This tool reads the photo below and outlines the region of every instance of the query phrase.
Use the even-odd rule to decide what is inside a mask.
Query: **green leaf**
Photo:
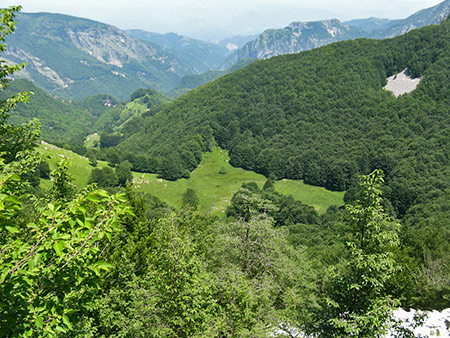
[[[95,263],[94,262],[94,266],[99,268],[102,269],[108,270],[109,269],[113,267],[112,265],[104,261],[99,261]]]
[[[42,328],[43,326],[43,318],[39,317],[37,319],[36,317],[35,324],[38,328]]]
[[[63,328],[59,326],[56,326],[55,331],[62,333],[67,333],[67,331]]]
[[[19,175],[15,174],[11,176],[10,175],[10,179],[16,181],[20,181],[21,179]]]
[[[6,226],[6,228],[9,232],[14,233],[19,233],[19,229],[18,231],[17,227]]]
[[[97,190],[95,193],[99,196],[107,198],[109,197],[108,193],[104,190]]]
[[[60,241],[53,243],[53,247],[57,255],[61,257],[62,255],[63,257],[64,242]]]
[[[39,261],[42,256],[42,255],[43,254],[40,253],[36,254],[32,261],[34,266],[38,265],[38,263]]]
[[[51,203],[48,204],[48,209],[53,212],[54,212],[55,208],[53,204]]]
[[[5,280],[8,275],[8,270],[4,271],[0,276],[0,284],[2,284]]]
[[[62,239],[66,240],[71,238],[71,235],[69,234],[59,234],[57,238],[58,239]]]
[[[71,330],[73,330],[72,326],[69,319],[67,315],[63,315],[62,318],[64,324]]]
[[[91,268],[97,275],[100,275],[101,270],[105,270],[107,271],[114,266],[106,262],[102,261],[97,261],[99,262],[94,263]]]
[[[82,206],[79,206],[79,210],[83,213],[84,216],[86,213],[86,208]]]
[[[26,226],[29,228],[36,229],[39,227],[34,223],[28,223]]]
[[[86,199],[92,202],[96,202],[100,201],[100,198],[97,196],[92,194],[87,196],[86,195]]]
[[[20,277],[30,286],[33,286],[34,285],[33,280],[25,276]]]

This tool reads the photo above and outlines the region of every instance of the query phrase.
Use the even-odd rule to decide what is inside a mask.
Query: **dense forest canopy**
[[[362,39],[334,44],[299,54],[282,56],[258,62],[190,93],[161,109],[150,114],[132,135],[119,144],[118,148],[126,158],[126,153],[141,154],[150,162],[161,165],[148,165],[149,169],[160,173],[162,177],[173,179],[186,176],[200,162],[201,154],[215,143],[230,151],[231,163],[236,166],[255,171],[278,179],[285,178],[304,179],[306,183],[322,186],[335,190],[345,190],[353,185],[356,175],[380,168],[386,172],[389,189],[388,195],[397,213],[402,216],[418,197],[436,188],[442,190],[448,188],[449,158],[449,70],[447,66],[449,55],[449,19],[444,24],[423,28],[394,39],[379,41]],[[387,77],[409,68],[414,77],[422,77],[423,81],[413,93],[397,98],[383,88]],[[168,175],[165,169],[168,157],[176,169]]]
[[[51,95],[27,80],[16,80],[11,82],[9,87],[0,92],[0,100],[4,100],[18,92],[32,92],[33,99],[26,104],[20,103],[11,114],[9,121],[16,125],[27,122],[36,117],[40,119],[42,126],[41,138],[49,142],[65,144],[73,143],[79,139],[83,140],[91,129],[96,121],[111,106],[118,104],[117,100],[108,95],[99,95],[91,96],[81,101],[71,101],[59,98]]]
[[[380,41],[363,39],[338,43],[299,54],[282,56],[258,62],[191,92],[164,107],[149,112],[138,128],[115,148],[121,156],[132,163],[147,164],[140,167],[159,173],[161,177],[173,180],[187,175],[200,161],[202,153],[217,144],[230,151],[230,161],[233,165],[261,173],[272,179],[293,178],[334,190],[347,190],[345,201],[350,202],[358,198],[355,187],[359,174],[367,174],[375,169],[382,169],[385,174],[383,205],[390,214],[404,221],[400,235],[404,250],[399,256],[408,267],[401,278],[403,285],[415,286],[413,303],[443,307],[448,301],[448,246],[450,230],[446,221],[448,195],[450,187],[450,68],[450,19],[440,24],[419,29],[397,38]],[[383,89],[388,77],[406,69],[414,76],[422,79],[418,88],[409,94],[398,97]],[[291,228],[293,238],[301,239],[300,243],[329,243],[329,237],[320,230],[308,232],[295,226]],[[413,271],[417,279],[409,280],[406,276]],[[307,229],[317,229],[313,222]]]

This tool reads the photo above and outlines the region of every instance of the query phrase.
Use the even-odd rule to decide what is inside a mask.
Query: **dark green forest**
[[[354,188],[359,174],[367,174],[376,169],[383,169],[385,176],[383,205],[391,215],[402,220],[403,259],[411,263],[416,270],[415,276],[425,274],[415,289],[413,299],[422,305],[434,306],[447,304],[448,280],[448,242],[450,231],[445,221],[450,183],[450,110],[449,97],[450,20],[446,19],[441,25],[429,26],[396,38],[380,41],[361,39],[334,44],[299,54],[282,56],[258,62],[191,92],[164,107],[149,113],[137,132],[124,140],[117,147],[118,153],[133,164],[136,159],[148,164],[147,168],[167,179],[187,177],[200,161],[202,153],[216,144],[230,151],[231,163],[236,166],[256,171],[272,179],[302,179],[307,183],[326,187],[333,190],[347,190],[346,203],[358,198]],[[409,69],[413,76],[422,78],[422,82],[413,93],[397,97],[383,89],[387,77],[405,69]],[[427,266],[432,275],[417,271]],[[435,272],[443,278],[430,278]],[[430,235],[429,241],[422,237],[425,233]],[[425,229],[421,235],[417,228]],[[427,290],[432,284],[434,291]]]
[[[31,92],[33,100],[25,104],[19,102],[16,108],[11,115],[9,121],[14,124],[19,125],[27,122],[38,116],[42,127],[41,136],[45,141],[60,144],[67,144],[82,143],[84,139],[88,134],[99,117],[103,115],[110,107],[118,104],[117,100],[108,95],[99,95],[91,96],[81,101],[71,101],[53,96],[26,80],[16,80],[11,82],[10,86],[0,92],[0,100],[5,100],[11,96],[18,92]]]
[[[302,179],[309,183],[337,190],[348,190],[357,174],[369,172],[375,168],[382,168],[389,179],[395,179],[396,173],[405,172],[414,180],[430,180],[438,182],[418,182],[411,187],[412,191],[422,185],[445,185],[448,162],[448,85],[448,22],[438,26],[428,27],[391,40],[377,41],[363,39],[335,44],[301,54],[282,56],[259,62],[189,93],[147,119],[139,131],[118,145],[121,151],[136,151],[161,159],[168,154],[188,152],[192,155],[180,161],[182,168],[190,171],[199,161],[199,154],[215,143],[229,150],[233,165],[257,171],[268,177]],[[383,89],[387,77],[407,68],[416,76],[425,78],[415,93],[397,98]],[[401,215],[408,207],[407,202],[397,201],[397,210]],[[426,166],[430,160],[437,166]]]
[[[0,59],[0,251],[0,337],[269,337],[296,336],[297,330],[313,337],[382,337],[391,328],[395,337],[412,337],[412,333],[398,328],[401,323],[390,320],[395,308],[442,309],[450,307],[450,185],[450,107],[449,103],[450,19],[440,25],[423,28],[391,40],[375,41],[363,39],[335,44],[300,54],[282,56],[254,63],[168,103],[167,98],[147,88],[134,92],[129,101],[107,110],[103,100],[97,96],[79,104],[81,108],[97,107],[99,114],[92,120],[71,115],[74,121],[62,119],[61,125],[73,123],[73,132],[99,121],[104,129],[96,155],[109,160],[111,166],[93,169],[88,187],[77,187],[66,170],[70,164],[64,160],[50,172],[35,147],[42,136],[38,121],[17,125],[21,104],[32,105],[34,97],[20,91],[8,78],[26,65],[9,65]],[[192,189],[183,194],[183,207],[175,210],[150,194],[136,192],[128,183],[132,178],[131,170],[154,172],[171,181],[186,176],[201,162],[202,154],[217,145],[230,151],[232,165],[265,174],[267,180],[262,188],[255,183],[244,183],[231,199],[224,217],[203,214],[196,209],[198,197]],[[302,179],[307,183],[345,192],[345,207],[332,206],[321,215],[314,208],[274,190],[274,181],[285,178]],[[407,68],[423,81],[413,93],[397,98],[383,89],[387,77]],[[5,51],[4,37],[14,32],[14,15],[20,8],[1,9],[0,53]],[[32,183],[37,172],[50,178],[48,190]],[[38,101],[34,104],[49,105],[48,110],[66,109],[63,102]]]

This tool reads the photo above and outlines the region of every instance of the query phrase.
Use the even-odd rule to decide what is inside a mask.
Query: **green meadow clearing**
[[[85,157],[79,155],[69,150],[63,149],[47,143],[42,143],[37,149],[40,153],[44,155],[49,165],[50,170],[54,170],[57,164],[64,159],[66,159],[71,163],[68,171],[73,180],[76,185],[81,187],[86,185],[93,167],[89,164],[89,160]],[[41,180],[41,186],[44,188],[51,186],[49,180]],[[104,167],[108,165],[106,161],[98,161],[97,167]]]
[[[169,205],[177,208],[181,207],[183,193],[189,188],[195,190],[199,198],[199,207],[201,211],[222,216],[233,195],[243,183],[256,182],[261,188],[266,180],[263,175],[233,167],[229,163],[228,152],[217,147],[211,152],[205,153],[200,164],[191,174],[190,179],[180,179],[176,181],[168,181],[158,178],[156,174],[133,173],[133,186],[137,191],[146,192],[158,197]],[[307,185],[301,181],[287,180],[275,181],[275,190],[286,195],[292,195],[295,199],[314,206],[319,213],[323,213],[331,205],[342,205],[344,192],[335,192],[329,191],[324,188]],[[68,173],[73,177],[75,184],[82,186],[86,185],[93,167],[89,164],[89,160],[68,150],[62,149],[49,144],[41,144],[38,149],[46,156],[51,169],[55,168],[57,163],[65,157],[72,163]],[[98,161],[98,167],[108,166],[106,162]],[[49,186],[49,181],[43,180],[42,184],[44,188]]]
[[[100,135],[96,133],[94,134],[88,135],[85,141],[85,142],[84,146],[89,149],[94,148],[95,145],[100,143]]]
[[[324,213],[329,206],[334,205],[340,206],[344,204],[343,199],[345,192],[330,191],[322,187],[308,185],[300,181],[283,179],[279,181],[275,182],[275,190],[284,195],[292,195],[294,199],[299,200],[308,205],[313,205],[320,214]]]
[[[183,194],[188,187],[195,190],[199,198],[200,209],[205,212],[210,212],[216,214],[224,213],[225,209],[234,193],[238,190],[243,183],[255,181],[261,188],[266,180],[265,176],[249,171],[232,167],[229,163],[228,152],[215,147],[212,152],[204,154],[201,164],[191,173],[190,179],[181,179],[174,182],[158,179],[157,175],[134,173],[134,187],[139,191],[144,191],[156,196],[170,205],[180,208]],[[300,181],[283,180],[275,182],[275,190],[283,194],[292,195],[295,199],[314,206],[319,213],[323,213],[331,205],[342,205],[344,192],[335,192],[329,191],[324,188],[307,185]]]

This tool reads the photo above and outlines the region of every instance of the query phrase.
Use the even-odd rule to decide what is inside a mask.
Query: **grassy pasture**
[[[216,214],[223,214],[232,196],[239,188],[244,183],[253,181],[262,187],[266,179],[263,175],[233,167],[229,163],[228,152],[215,147],[212,152],[204,154],[201,164],[192,172],[189,180],[183,179],[172,182],[159,179],[153,174],[134,174],[135,181],[134,185],[137,190],[151,193],[170,205],[177,207],[181,206],[182,195],[188,187],[195,190],[199,198],[200,209],[205,212],[210,212]],[[323,213],[331,205],[342,205],[344,192],[331,192],[324,188],[307,185],[300,181],[282,180],[275,182],[275,190],[283,194],[291,195],[296,199],[315,207],[319,213]]]
[[[187,188],[194,189],[198,195],[201,211],[222,216],[233,195],[243,183],[255,181],[261,188],[267,179],[262,175],[229,165],[228,152],[219,148],[214,148],[212,152],[204,154],[201,164],[191,173],[190,179],[181,179],[173,182],[160,179],[154,174],[133,173],[134,180],[133,185],[136,190],[150,193],[170,205],[177,208],[181,207],[183,194]],[[332,204],[343,205],[343,192],[332,192],[320,187],[316,187],[305,184],[301,181],[287,180],[275,181],[275,189],[279,192],[286,195],[292,195],[295,199],[314,206],[319,213],[323,213]],[[49,144],[41,144],[38,150],[47,156],[51,171],[62,158],[68,158],[72,164],[68,171],[73,178],[76,185],[81,186],[86,185],[93,167],[89,164],[89,160],[68,150],[62,149]],[[42,186],[47,188],[50,184],[49,180],[42,180]],[[98,160],[98,167],[105,167],[108,163]]]

